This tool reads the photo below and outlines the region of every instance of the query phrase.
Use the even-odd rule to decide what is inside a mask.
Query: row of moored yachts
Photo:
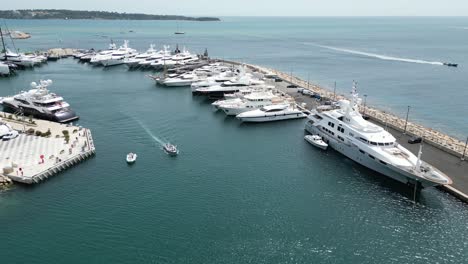
[[[161,76],[150,76],[157,84],[171,87],[176,86],[191,86],[192,93],[198,95],[204,95],[217,100],[212,104],[227,115],[235,116],[243,122],[263,122],[308,117],[304,129],[311,134],[304,138],[314,146],[325,149],[329,146],[339,152],[353,160],[388,177],[406,184],[424,187],[449,184],[452,182],[450,178],[438,169],[423,161],[421,157],[422,151],[415,155],[398,143],[390,133],[381,127],[364,119],[359,111],[360,99],[354,86],[351,96],[351,100],[341,100],[328,107],[318,107],[308,115],[296,106],[293,98],[278,92],[274,87],[266,84],[263,75],[256,73],[247,73],[243,65],[237,68],[229,67],[219,63],[212,63],[184,73],[172,74],[165,74]]]
[[[218,63],[212,63],[183,73],[167,74],[160,76],[149,76],[159,85],[174,87],[190,86],[193,95],[204,95],[211,99],[216,101],[211,104],[217,109],[222,111],[229,116],[234,116],[244,122],[264,122],[291,119],[305,118],[306,114],[301,109],[297,108],[294,99],[287,95],[277,92],[274,86],[268,85],[264,82],[264,77],[260,74],[246,73],[245,66],[231,67]]]
[[[14,52],[7,48],[6,47],[5,52],[0,53],[0,76],[7,76],[13,73],[19,68],[29,68],[41,65],[46,62],[47,62],[48,58],[47,54],[33,54],[35,53],[27,54]]]
[[[311,134],[304,139],[318,147],[324,149],[329,146],[355,161],[386,176],[403,183],[425,187],[450,184],[452,180],[441,171],[422,160],[420,150],[417,156],[398,143],[390,133],[381,127],[364,119],[359,111],[360,99],[354,86],[351,96],[351,100],[343,100],[333,103],[331,107],[319,107],[307,116],[302,110],[297,108],[293,98],[276,91],[273,86],[266,85],[263,74],[247,73],[244,66],[236,68],[225,66],[218,63],[214,63],[183,73],[159,76],[149,76],[161,85],[172,86],[191,86],[193,94],[204,95],[217,100],[212,104],[227,115],[232,115],[245,122],[263,122],[308,117],[304,129]]]
[[[157,50],[154,45],[150,45],[150,48],[144,52],[140,53],[129,46],[129,43],[126,39],[121,47],[117,48],[116,43],[111,43],[108,49],[99,51],[90,50],[84,51],[79,51],[72,56],[77,59],[83,62],[87,62],[93,65],[107,67],[125,64],[130,68],[150,68],[155,69],[172,68],[177,66],[195,64],[199,63],[201,60],[201,56],[188,52],[185,48],[181,51],[178,47],[173,51],[171,51],[169,46],[163,46],[163,49]]]

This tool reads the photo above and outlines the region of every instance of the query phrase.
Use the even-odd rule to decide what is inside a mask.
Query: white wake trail
[[[142,122],[137,119],[133,117],[131,118],[133,119],[144,129],[147,134],[151,137],[158,143],[162,146],[166,143],[160,139],[153,134]]]
[[[421,60],[417,59],[403,58],[389,56],[378,54],[359,51],[354,50],[335,47],[308,43],[308,44],[323,48],[341,52],[364,56],[381,59],[383,60],[396,61],[412,63],[426,64],[437,65],[444,65],[443,62],[429,61]]]

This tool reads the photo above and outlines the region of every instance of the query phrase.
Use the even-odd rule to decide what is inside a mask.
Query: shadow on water
[[[382,189],[398,194],[406,198],[411,201],[414,201],[415,196],[415,192],[414,185],[406,184],[400,182],[384,175],[360,164],[345,156],[332,148],[329,148],[325,151],[330,158],[330,162],[343,162],[347,164],[352,168],[356,169],[360,176],[364,178],[372,184],[378,185]],[[425,204],[426,198],[424,195],[424,189],[420,189],[416,194],[416,201],[421,204]],[[303,135],[310,135],[310,132],[304,131]],[[318,151],[322,150],[316,149]]]
[[[414,185],[408,185],[400,182],[375,171],[364,166],[352,160],[333,149],[329,147],[326,151],[330,158],[330,162],[344,162],[351,167],[349,169],[355,169],[358,173],[359,176],[363,178],[371,184],[375,185],[384,190],[394,193],[398,194],[412,202],[414,201],[415,190],[414,189]],[[419,204],[423,204],[427,201],[424,195],[425,191],[420,189],[416,194],[416,200]]]

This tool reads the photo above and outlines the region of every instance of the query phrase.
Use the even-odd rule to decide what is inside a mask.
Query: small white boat
[[[171,156],[175,156],[178,155],[179,152],[176,146],[169,143],[165,143],[167,144],[164,144],[163,148],[165,152]]]
[[[128,153],[126,159],[127,163],[134,163],[136,161],[137,155],[137,154],[130,152],[132,153]]]
[[[328,146],[328,144],[324,142],[320,136],[318,135],[306,135],[304,138],[305,140],[314,146],[315,146],[321,149],[326,150]]]

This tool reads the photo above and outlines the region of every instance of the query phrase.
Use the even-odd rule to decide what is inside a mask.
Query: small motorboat
[[[128,153],[126,159],[127,163],[129,163],[130,164],[135,162],[137,157],[137,154],[130,152],[132,153]]]
[[[455,63],[449,63],[445,62],[445,63],[442,64],[449,67],[456,67],[459,65]]]
[[[306,135],[304,138],[306,141],[315,146],[321,149],[326,150],[328,146],[328,144],[324,142],[320,136],[318,135]]]
[[[174,156],[178,155],[179,152],[176,146],[169,143],[167,143],[163,145],[163,148],[166,153],[172,156]]]

